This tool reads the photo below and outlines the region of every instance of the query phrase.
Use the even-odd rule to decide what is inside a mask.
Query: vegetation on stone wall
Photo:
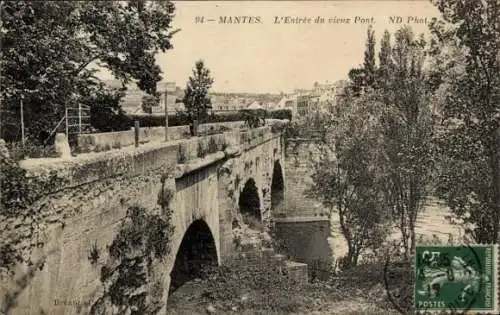
[[[56,157],[58,156],[53,145],[39,145],[34,143],[30,141],[28,141],[23,144],[19,142],[8,143],[8,147],[10,152],[10,156],[11,156],[13,160],[17,161],[21,160],[25,158],[39,158]]]
[[[95,301],[91,308],[90,314],[94,315],[103,314],[133,314],[137,315],[150,314],[156,314],[162,306],[161,302],[163,295],[160,279],[154,279],[152,270],[153,264],[170,253],[170,242],[173,231],[173,226],[170,220],[170,213],[164,214],[155,214],[140,206],[133,206],[128,209],[127,214],[118,233],[108,249],[109,259],[101,269],[101,280],[104,286],[104,294]]]
[[[187,160],[187,155],[186,148],[184,145],[180,144],[179,143],[177,157],[177,162],[181,164],[185,163]]]
[[[0,218],[5,221],[9,218],[15,218],[16,222],[22,221],[28,218],[36,222],[37,218],[40,214],[40,209],[33,209],[29,207],[46,193],[64,185],[65,179],[58,175],[56,171],[49,172],[46,176],[40,177],[29,177],[26,170],[20,167],[18,161],[11,157],[10,153],[2,139],[0,143],[0,200]],[[9,271],[16,263],[24,261],[13,240],[8,236],[2,238],[2,243],[0,243],[0,271]],[[2,231],[3,234],[9,231]]]
[[[220,139],[219,140],[213,137],[210,137],[209,141],[206,143],[202,141],[198,141],[197,153],[197,157],[199,158],[203,158],[207,156],[208,154],[212,154],[217,152],[220,151],[224,151],[227,147],[227,143],[224,138]]]
[[[200,158],[204,158],[208,153],[208,149],[206,145],[202,142],[198,142],[197,153],[197,157]]]
[[[218,151],[219,150],[219,146],[216,139],[214,137],[210,137],[210,138],[207,145],[207,149],[208,153],[214,153]]]
[[[247,109],[243,109],[239,111],[239,115],[243,118],[242,119],[249,128],[255,128],[266,125],[265,124],[265,119],[268,118],[268,112],[265,110],[261,109],[251,110]]]
[[[171,251],[171,240],[174,230],[171,220],[172,213],[171,202],[176,192],[171,180],[173,169],[169,168],[162,173],[161,180],[161,186],[158,196],[157,202],[159,209],[149,210],[138,205],[130,206],[118,232],[108,249],[108,258],[105,264],[101,268],[101,281],[104,286],[104,293],[92,304],[90,315],[117,314],[145,315],[156,314],[163,307],[162,303],[164,290],[162,280],[154,275],[153,270],[154,263],[160,263]]]
[[[98,261],[101,255],[101,251],[98,246],[96,241],[92,246],[89,252],[88,258],[91,263],[92,264],[96,264]]]

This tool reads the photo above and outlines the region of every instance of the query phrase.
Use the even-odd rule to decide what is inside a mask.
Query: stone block
[[[280,265],[284,265],[286,260],[286,256],[281,254],[274,254],[271,258],[272,262],[275,264]]]
[[[307,264],[295,262],[293,261],[286,261],[285,264],[284,271],[285,269],[287,275],[291,278],[302,284],[306,284],[308,281],[308,268]]]
[[[267,263],[271,262],[272,257],[275,253],[273,248],[264,248],[261,250],[262,254],[262,259],[263,263]]]
[[[65,134],[61,133],[57,133],[55,139],[55,149],[58,156],[62,158],[71,158],[71,150],[67,139]]]

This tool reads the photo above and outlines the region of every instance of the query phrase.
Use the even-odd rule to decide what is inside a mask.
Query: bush
[[[291,121],[292,119],[292,111],[289,109],[276,109],[274,110],[270,110],[269,113],[269,118],[276,119],[280,119],[282,120],[287,119]]]
[[[10,155],[13,160],[17,161],[21,160],[25,158],[40,158],[53,157],[57,157],[57,154],[53,145],[41,145],[28,141],[23,145],[22,143],[18,142],[8,144],[8,148],[10,152]]]
[[[213,115],[209,115],[202,123],[219,123],[224,122],[245,121],[250,113],[254,116],[276,119],[287,119],[291,120],[292,116],[290,109],[280,109],[278,110],[270,110],[272,111],[258,110],[230,111],[217,113]],[[135,119],[139,121],[141,127],[157,127],[165,125],[165,118],[164,114],[137,114],[133,115],[127,115],[128,123],[128,127],[122,130],[127,130],[133,127]],[[169,120],[169,127],[189,125],[190,121],[188,115],[184,112],[180,111],[174,114],[169,114],[168,118]]]
[[[246,260],[234,259],[227,264],[221,267],[215,267],[205,270],[204,282],[206,280],[206,290],[203,295],[211,301],[221,303],[220,307],[226,310],[231,310],[232,307],[236,306],[240,309],[253,309],[264,310],[272,312],[288,313],[297,311],[305,307],[305,300],[290,298],[296,295],[302,295],[301,291],[307,285],[300,284],[292,278],[285,276],[275,265],[249,264]]]
[[[202,142],[198,142],[197,155],[198,158],[203,158],[208,154],[208,150],[207,146],[203,143]]]

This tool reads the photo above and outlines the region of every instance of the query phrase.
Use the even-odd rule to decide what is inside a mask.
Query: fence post
[[[139,122],[140,121],[136,120],[134,122],[134,126],[135,142],[135,147],[138,147],[139,145],[139,135],[140,127]]]
[[[168,91],[169,90],[165,91],[165,103],[164,107],[165,117],[165,141],[168,141],[168,107],[167,103],[168,99]],[[168,87],[167,88],[168,90]]]

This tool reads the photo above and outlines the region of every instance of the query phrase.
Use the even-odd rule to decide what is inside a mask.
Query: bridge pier
[[[223,263],[231,257],[233,245],[232,227],[233,213],[234,207],[237,207],[237,201],[235,197],[236,191],[235,185],[231,179],[233,160],[228,160],[218,169],[218,193],[219,211],[220,255],[220,262]]]
[[[328,239],[331,233],[331,227],[330,218],[317,216],[315,217],[300,217],[274,218],[274,234],[283,246],[283,250],[292,260],[303,263],[308,264],[309,274],[313,277],[322,277],[322,271],[327,270],[332,264],[333,253],[330,245]]]

